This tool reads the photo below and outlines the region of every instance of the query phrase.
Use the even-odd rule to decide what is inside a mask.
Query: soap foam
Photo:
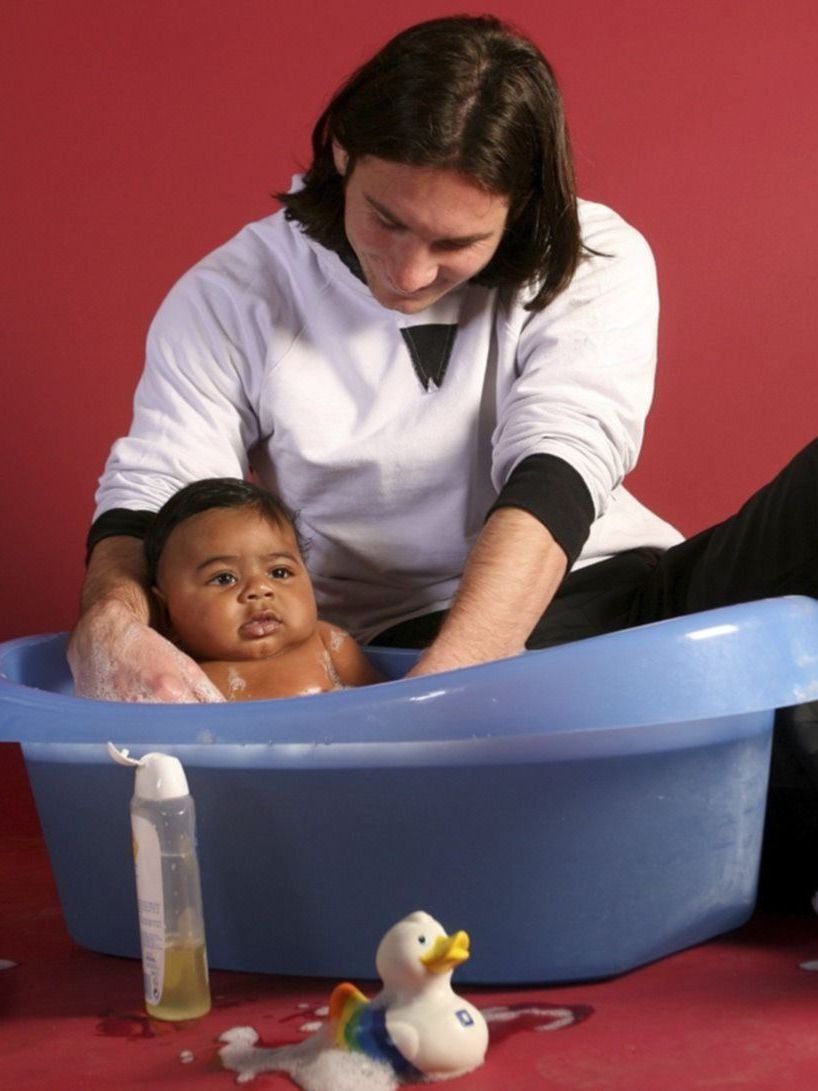
[[[565,1029],[577,1022],[575,1014],[570,1008],[562,1007],[547,1008],[535,1007],[520,1007],[510,1008],[506,1006],[483,1008],[482,1013],[489,1026],[493,1023],[506,1023],[514,1021],[523,1016],[530,1016],[542,1018],[546,1021],[533,1027],[534,1031],[545,1031],[549,1032]]]
[[[328,1044],[324,1035],[319,1033],[302,1043],[274,1048],[257,1048],[258,1034],[252,1027],[235,1027],[221,1035],[219,1040],[225,1043],[219,1051],[223,1066],[238,1073],[236,1082],[241,1084],[249,1082],[262,1072],[284,1072],[304,1091],[397,1091],[400,1084],[391,1068],[362,1054],[344,1052]]]
[[[321,663],[334,690],[344,688],[343,683],[339,675],[329,652],[325,650],[321,653]]]
[[[96,644],[90,656],[85,675],[76,685],[77,695],[91,697],[100,700],[140,703],[174,703],[170,698],[159,696],[137,672],[142,663],[149,675],[150,658],[144,650],[146,627],[135,621],[126,626],[117,644],[116,657],[108,645],[101,641]],[[190,686],[194,699],[200,703],[223,702],[224,697],[211,681],[197,668],[192,672],[190,658],[172,644],[162,641],[167,644],[166,651],[171,660],[176,659],[179,677]],[[127,664],[132,672],[123,679],[123,664]],[[185,697],[176,703],[189,703]],[[151,634],[157,639],[162,639],[155,633]]]
[[[230,693],[230,699],[235,699],[236,695],[247,689],[247,681],[243,678],[235,667],[231,666],[228,670],[227,678],[227,682]]]

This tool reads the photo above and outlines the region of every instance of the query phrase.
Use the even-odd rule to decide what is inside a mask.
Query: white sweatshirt
[[[642,506],[620,484],[637,459],[653,390],[658,306],[654,262],[644,238],[612,211],[598,204],[579,203],[584,243],[604,255],[583,260],[569,287],[540,313],[523,310],[527,297],[466,284],[420,314],[408,316],[383,308],[336,254],[315,243],[280,212],[248,227],[189,271],[171,290],[152,325],[130,433],[115,443],[98,490],[96,516],[115,508],[155,510],[181,486],[205,476],[244,476],[251,464],[261,480],[298,513],[321,615],[366,639],[395,622],[449,606],[486,514],[515,466],[532,453],[553,453],[578,471],[590,493],[597,515],[576,567],[637,546],[668,547],[682,539],[678,532]],[[430,324],[458,324],[441,387],[426,388],[417,376],[401,328]]]

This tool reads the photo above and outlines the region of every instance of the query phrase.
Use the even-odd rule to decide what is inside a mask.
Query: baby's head
[[[197,481],[180,490],[159,510],[144,542],[150,587],[163,609],[166,632],[185,651],[199,661],[232,661],[267,658],[307,640],[316,630],[317,613],[311,581],[303,559],[303,549],[290,511],[269,492],[236,478],[216,478]]]

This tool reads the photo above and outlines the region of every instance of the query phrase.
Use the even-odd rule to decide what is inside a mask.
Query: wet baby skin
[[[166,634],[196,661],[228,700],[250,700],[303,695],[382,681],[354,639],[338,627],[319,620],[311,581],[300,552],[293,528],[251,508],[214,508],[188,518],[171,531],[159,562],[155,595],[161,606]]]

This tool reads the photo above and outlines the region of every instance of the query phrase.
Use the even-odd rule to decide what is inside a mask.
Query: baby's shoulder
[[[319,620],[317,624],[317,631],[324,646],[331,654],[340,651],[343,646],[349,641],[353,640],[350,634],[340,627],[327,621]]]

